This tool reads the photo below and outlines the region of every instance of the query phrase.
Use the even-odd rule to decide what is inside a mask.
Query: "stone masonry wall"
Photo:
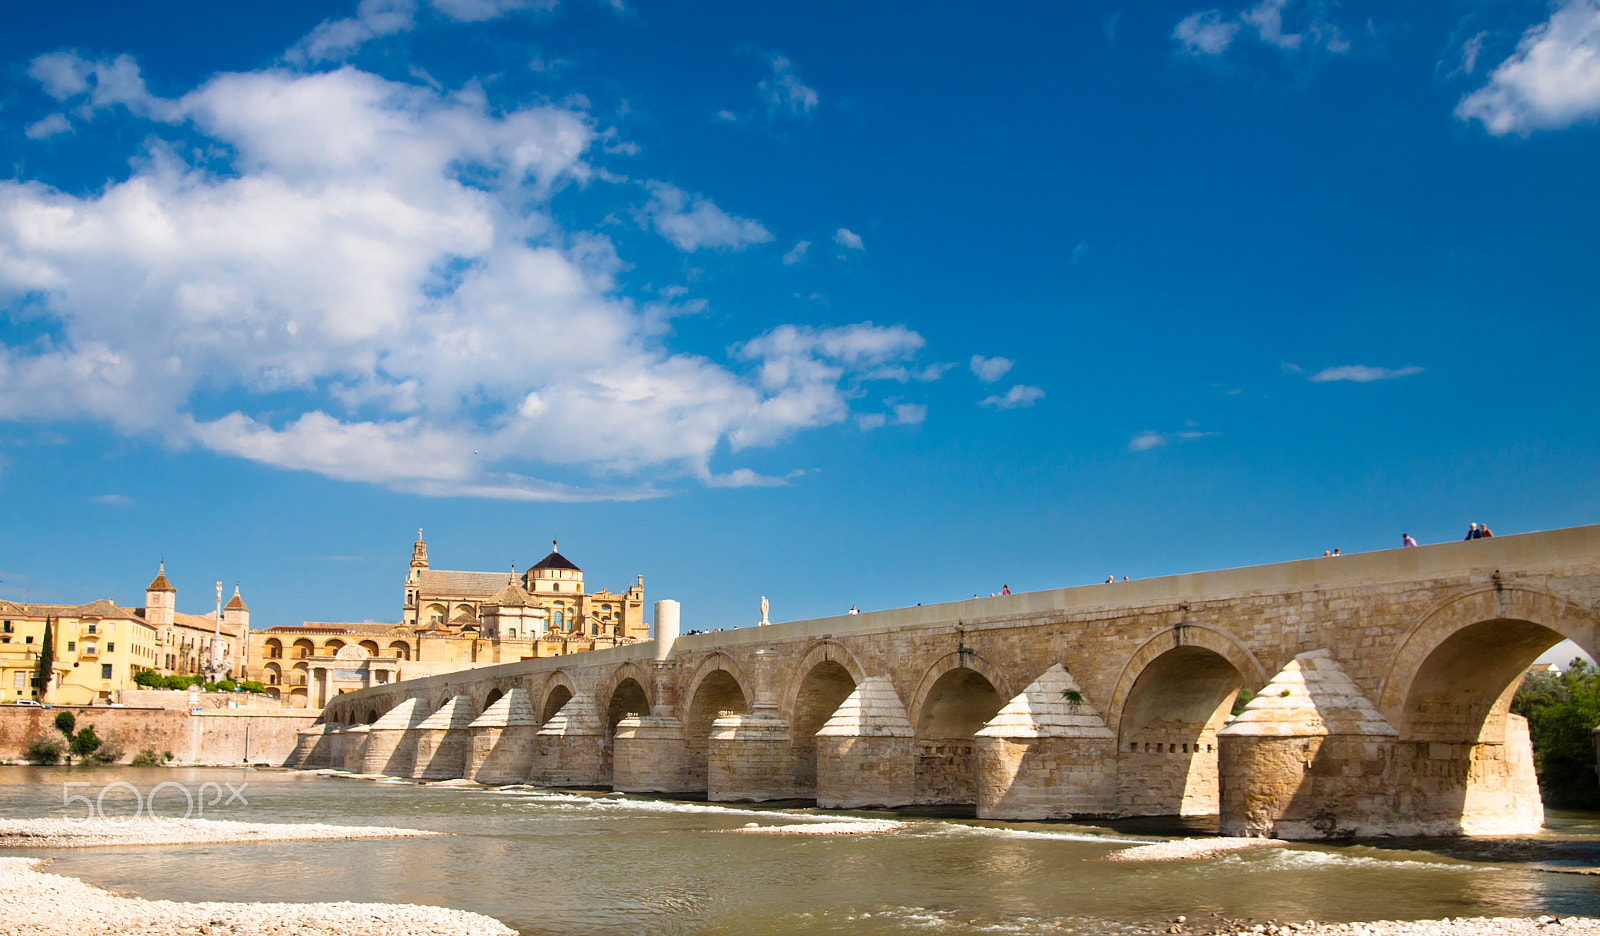
[[[41,733],[56,735],[53,722],[58,712],[73,711],[80,729],[92,725],[100,739],[123,748],[122,763],[147,749],[159,755],[170,751],[178,764],[285,764],[294,752],[298,731],[313,722],[314,714],[210,713],[199,715],[164,709],[56,706],[49,709],[17,706],[0,707],[0,761],[24,762],[23,750],[28,740]]]

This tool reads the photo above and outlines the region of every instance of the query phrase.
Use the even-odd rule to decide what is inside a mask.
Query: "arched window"
[[[553,612],[552,622],[553,620],[553,627],[560,629],[564,629],[565,613],[561,610],[557,610]]]

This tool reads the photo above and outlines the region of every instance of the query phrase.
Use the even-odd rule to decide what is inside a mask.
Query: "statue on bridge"
[[[760,619],[757,626],[763,626],[771,624],[768,617],[769,609],[769,603],[767,597],[763,595],[760,600]]]

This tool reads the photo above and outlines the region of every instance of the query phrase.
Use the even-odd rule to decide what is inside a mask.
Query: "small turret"
[[[174,623],[176,590],[164,574],[164,559],[158,567],[158,574],[147,587],[145,617],[147,622],[158,628],[169,627]]]
[[[427,570],[429,566],[426,545],[422,535],[423,531],[419,528],[418,537],[414,544],[408,579],[408,583],[415,583],[420,577],[421,572]]]
[[[249,630],[249,609],[241,597],[239,586],[236,582],[234,594],[223,610],[223,624],[241,636]]]

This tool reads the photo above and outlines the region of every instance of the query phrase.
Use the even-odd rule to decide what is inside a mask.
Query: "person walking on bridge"
[[[1464,538],[1466,540],[1479,539],[1482,535],[1477,522],[1472,522],[1469,527],[1469,530],[1467,534]]]

